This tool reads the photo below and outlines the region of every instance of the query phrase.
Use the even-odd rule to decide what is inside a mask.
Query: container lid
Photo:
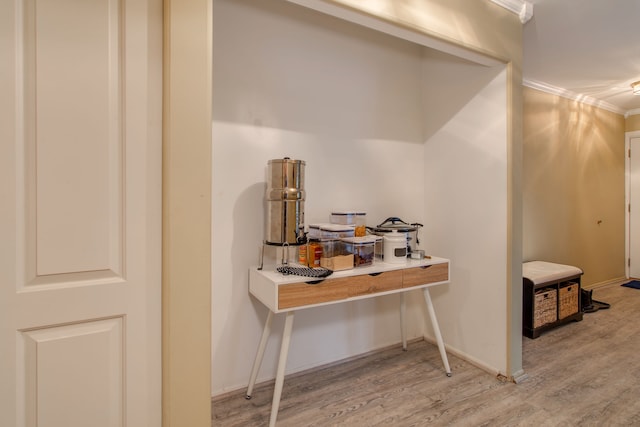
[[[274,159],[268,160],[267,164],[280,163],[297,163],[302,165],[306,165],[304,160],[298,160],[292,159],[288,157],[283,157],[285,158],[278,159]]]
[[[341,224],[333,224],[326,222],[319,222],[315,224],[309,224],[309,228],[313,228],[315,230],[328,230],[335,225],[339,226],[340,227],[349,227]]]
[[[399,218],[395,217],[391,217],[386,219],[383,223],[371,228],[374,232],[387,233],[394,230],[406,233],[416,231],[423,225],[417,223],[411,224],[407,223]]]
[[[345,231],[348,232],[356,230],[354,225],[334,224],[320,224],[319,226],[320,230],[330,231],[337,232]]]
[[[366,213],[361,211],[335,211],[330,213],[332,214],[330,215],[343,216],[347,216],[351,215],[360,216],[366,216]]]
[[[339,240],[341,240],[345,242],[356,244],[373,244],[378,241],[382,241],[382,237],[380,236],[372,235],[368,235],[366,236],[348,237],[344,237]]]

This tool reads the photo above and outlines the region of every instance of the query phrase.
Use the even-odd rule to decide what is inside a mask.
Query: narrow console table
[[[446,375],[450,377],[451,371],[429,291],[431,286],[449,283],[450,271],[449,260],[433,257],[421,260],[409,260],[405,263],[397,264],[378,262],[371,266],[336,272],[324,279],[316,279],[302,276],[284,275],[274,270],[259,270],[257,266],[251,268],[249,274],[249,292],[269,309],[248,384],[246,398],[250,400],[270,333],[274,314],[286,313],[270,417],[270,427],[275,426],[281,396],[295,310],[400,293],[400,324],[403,349],[407,347],[405,331],[405,302],[404,293],[411,290],[422,289]]]

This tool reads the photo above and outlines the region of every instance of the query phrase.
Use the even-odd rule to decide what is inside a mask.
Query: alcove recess
[[[219,0],[214,2],[213,137],[213,233],[212,394],[245,386],[266,311],[247,294],[247,267],[256,264],[263,237],[265,170],[268,159],[287,157],[306,160],[305,223],[326,222],[333,208],[365,208],[368,223],[374,225],[392,215],[423,223],[421,248],[431,254],[451,259],[451,284],[433,291],[434,303],[448,350],[492,372],[507,372],[507,263],[508,227],[507,72],[504,64],[474,51],[347,9],[320,2],[259,2]],[[286,373],[303,370],[399,343],[397,303],[391,296],[302,312],[296,319]],[[407,337],[433,339],[432,330],[425,325],[421,295],[408,295]],[[267,347],[261,372],[263,380],[274,378],[278,350]],[[275,318],[273,329],[281,331],[281,319]]]

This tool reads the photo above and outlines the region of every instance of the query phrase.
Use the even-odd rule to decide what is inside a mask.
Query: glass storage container
[[[322,257],[320,261],[320,265],[325,268],[335,271],[351,269],[354,267],[354,255],[348,249],[348,244],[338,239],[325,239],[320,242],[323,248]]]
[[[382,237],[370,235],[371,236],[355,237],[343,238],[342,241],[347,244],[347,250],[354,255],[354,261],[353,263],[354,267],[364,267],[372,265],[375,259],[375,250],[376,242]]]
[[[366,213],[359,211],[337,211],[331,213],[330,221],[334,224],[338,224],[358,226],[362,226],[366,225]]]

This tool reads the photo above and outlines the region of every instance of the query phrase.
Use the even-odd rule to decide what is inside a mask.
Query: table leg
[[[423,290],[428,313],[430,317],[433,328],[437,343],[447,376],[451,376],[451,370],[449,365],[447,356],[444,344],[439,327],[432,302],[430,295],[429,288],[425,287]]]
[[[400,295],[400,313],[401,333],[402,345],[403,351],[407,351],[406,331],[405,326],[406,304],[405,298],[405,294],[403,291]]]
[[[253,366],[251,373],[246,395],[245,398],[250,400],[256,380],[258,372],[262,362],[268,338],[271,332],[271,326],[274,314],[270,309],[264,326],[263,331]]]
[[[275,427],[284,380],[284,376],[290,341],[294,316],[294,311],[288,311],[286,315],[280,352],[279,361],[277,369],[274,392],[269,425],[271,427]]]

